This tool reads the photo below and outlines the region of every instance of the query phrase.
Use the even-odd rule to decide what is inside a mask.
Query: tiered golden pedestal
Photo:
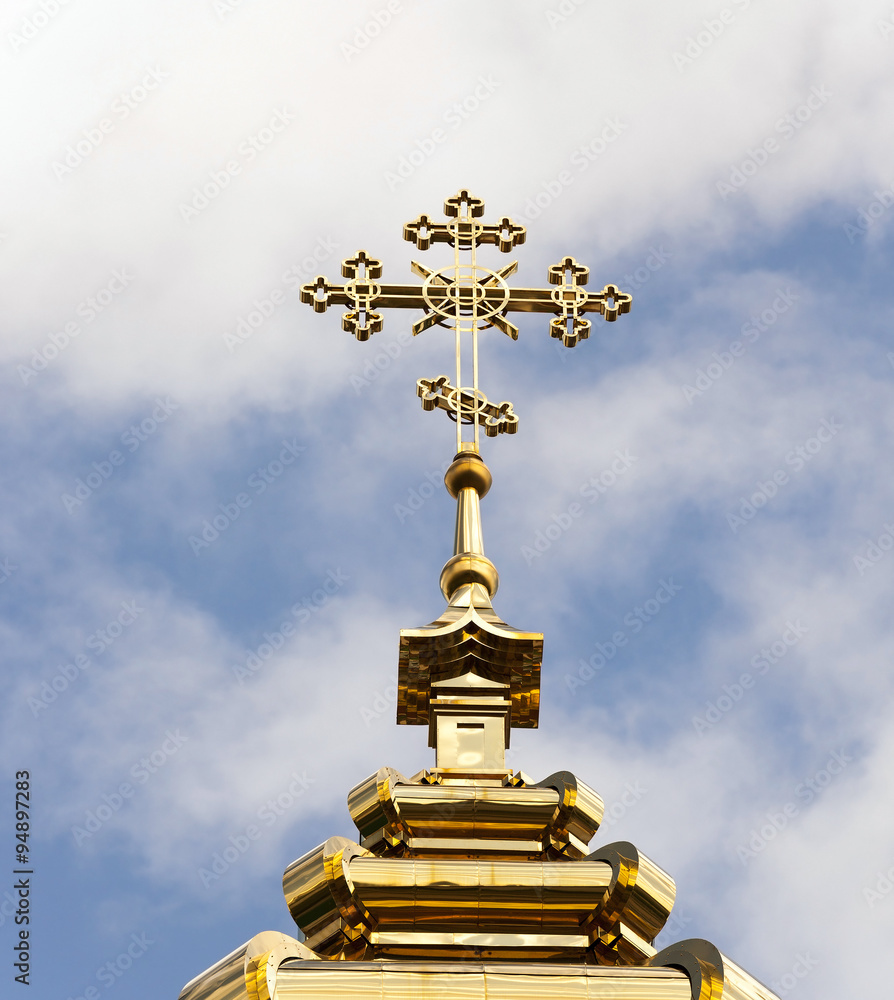
[[[478,502],[490,486],[490,473],[476,452],[460,451],[444,480],[458,507],[454,554],[440,575],[447,611],[430,626],[401,632],[398,721],[429,727],[429,743],[436,748],[436,767],[408,778],[385,766],[349,792],[348,808],[358,832],[357,841],[335,836],[290,864],[282,878],[287,906],[306,939],[302,943],[272,931],[257,936],[186,986],[180,1000],[332,1000],[350,997],[455,1000],[588,1000],[775,1000],[774,995],[704,940],[688,940],[656,953],[652,943],[668,919],[676,895],[673,879],[629,842],[615,842],[588,850],[604,813],[600,795],[566,771],[536,781],[504,766],[511,728],[537,726],[542,635],[515,630],[497,617],[490,602],[498,586],[496,570],[484,554]]]
[[[338,997],[516,1000],[539,998],[626,1000],[772,1000],[774,995],[705,941],[686,941],[657,953],[651,943],[668,918],[674,899],[673,879],[628,842],[615,842],[587,854],[586,846],[599,827],[603,806],[599,795],[568,772],[558,772],[536,783],[522,774],[426,770],[410,779],[384,767],[350,792],[348,806],[359,833],[357,842],[335,836],[289,865],[282,882],[291,914],[305,935],[304,944],[273,932],[259,935],[185,987],[180,1000],[328,1000]]]

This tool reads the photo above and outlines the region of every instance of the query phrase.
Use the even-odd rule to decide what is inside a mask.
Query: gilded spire
[[[492,224],[483,223],[484,203],[464,188],[444,202],[446,221],[438,222],[424,214],[403,226],[403,237],[423,252],[439,242],[453,248],[453,264],[433,270],[414,260],[410,269],[423,280],[421,285],[382,284],[383,262],[361,250],[341,264],[345,285],[331,284],[323,275],[301,288],[301,300],[322,313],[331,305],[346,305],[341,327],[363,342],[383,328],[382,308],[422,309],[423,315],[411,325],[414,336],[436,326],[454,330],[455,384],[445,375],[417,380],[417,393],[425,410],[443,409],[456,425],[456,456],[444,479],[449,493],[458,502],[453,554],[441,571],[440,586],[449,606],[438,620],[425,627],[401,632],[397,718],[400,724],[434,725],[429,710],[434,694],[432,689],[465,678],[478,678],[473,683],[503,685],[507,698],[505,747],[510,727],[536,727],[539,710],[539,679],[543,635],[515,630],[496,616],[491,603],[499,585],[498,571],[484,552],[480,502],[491,486],[491,474],[480,455],[481,430],[489,437],[518,432],[518,418],[510,401],[491,403],[479,387],[479,333],[492,328],[516,340],[520,330],[508,317],[513,312],[551,313],[550,335],[571,348],[589,336],[591,325],[587,313],[601,314],[610,322],[630,310],[632,297],[609,283],[599,292],[586,292],[590,270],[568,255],[547,269],[548,288],[511,288],[506,281],[518,269],[515,261],[493,270],[478,261],[478,248],[490,246],[504,254],[525,243],[526,230],[505,216]],[[430,729],[432,745],[437,747],[439,728]],[[498,757],[489,751],[484,756],[493,761]],[[439,761],[449,758],[438,750]]]
[[[490,697],[501,703],[505,734],[498,754],[491,743],[475,758],[501,770],[511,727],[537,727],[543,635],[514,629],[498,618],[491,605],[499,584],[497,569],[485,554],[479,504],[490,488],[492,476],[480,455],[481,431],[488,437],[517,433],[519,423],[511,402],[491,403],[479,387],[478,337],[491,327],[516,340],[520,330],[508,317],[513,312],[551,313],[550,335],[571,348],[589,336],[591,312],[611,321],[630,310],[632,297],[610,284],[598,292],[585,291],[590,270],[568,255],[547,269],[547,288],[511,288],[506,281],[518,269],[515,261],[494,270],[478,261],[479,247],[492,247],[504,254],[525,243],[526,231],[506,216],[491,224],[483,223],[484,203],[464,189],[445,201],[443,223],[423,214],[403,227],[403,237],[424,251],[441,242],[454,250],[453,264],[433,270],[414,260],[410,268],[422,281],[422,285],[382,284],[383,263],[362,250],[343,262],[342,274],[349,282],[337,287],[321,275],[301,289],[301,300],[322,313],[331,305],[346,305],[342,327],[363,342],[383,328],[382,308],[421,308],[423,315],[411,325],[415,336],[437,325],[454,331],[455,382],[445,375],[417,380],[417,393],[425,410],[444,410],[456,426],[456,456],[444,479],[457,506],[453,553],[441,571],[440,586],[448,605],[441,617],[425,627],[401,631],[397,717],[399,724],[430,725],[430,744],[436,747],[440,768],[452,769],[461,755],[441,749],[443,718],[456,715],[457,694],[448,713],[444,707],[447,687],[455,691],[461,679],[468,691],[477,685],[473,710],[483,712],[481,698]],[[471,718],[455,722],[472,730],[478,723]],[[501,693],[483,694],[488,685],[500,686]]]
[[[320,313],[332,302],[349,305],[342,327],[363,341],[382,328],[381,306],[420,308],[425,314],[413,324],[414,335],[436,325],[455,330],[456,384],[445,376],[418,380],[417,391],[426,410],[444,409],[456,424],[456,454],[444,481],[457,506],[453,551],[439,579],[448,606],[436,622],[400,633],[398,723],[427,726],[437,765],[409,778],[385,766],[350,791],[347,802],[360,842],[334,836],[288,865],[282,881],[286,904],[305,937],[304,943],[269,932],[253,938],[184,988],[180,1000],[267,1000],[271,997],[329,998],[371,995],[387,1000],[413,995],[601,1000],[775,1000],[774,995],[704,940],[683,941],[658,953],[653,943],[669,917],[676,896],[673,879],[628,841],[613,842],[587,852],[604,814],[601,796],[566,770],[537,781],[505,767],[511,729],[537,727],[543,635],[512,629],[492,609],[499,575],[484,550],[480,506],[492,477],[479,452],[481,428],[487,436],[517,432],[518,421],[510,402],[490,403],[478,387],[477,337],[490,326],[516,339],[509,311],[551,312],[550,333],[571,348],[590,335],[589,311],[613,320],[630,309],[631,298],[609,284],[598,294],[584,291],[590,272],[567,256],[547,272],[552,289],[509,289],[514,262],[496,271],[477,264],[476,248],[488,244],[505,253],[524,242],[525,230],[504,217],[495,226],[480,223],[485,205],[464,190],[446,202],[444,224],[423,216],[404,227],[404,236],[422,250],[441,242],[454,247],[454,265],[434,271],[412,264],[423,286],[381,285],[382,264],[361,251],[342,265],[346,286],[332,286],[321,276],[300,293]]]
[[[467,606],[472,603],[489,604],[498,590],[499,578],[493,562],[485,556],[480,508],[480,499],[486,495],[492,483],[492,476],[486,464],[476,452],[470,450],[457,454],[445,476],[445,484],[450,495],[457,500],[456,526],[454,536],[454,553],[442,570],[440,580],[441,591],[450,604]]]

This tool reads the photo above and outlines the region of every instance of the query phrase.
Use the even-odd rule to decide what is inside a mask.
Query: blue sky
[[[513,400],[520,433],[483,446],[495,485],[482,505],[487,550],[502,575],[495,609],[514,626],[545,632],[541,729],[513,734],[511,764],[538,778],[568,768],[602,794],[610,818],[592,844],[629,839],[677,880],[674,925],[658,942],[705,936],[761,980],[824,998],[883,991],[894,912],[890,763],[894,754],[891,609],[894,523],[890,444],[894,430],[894,143],[890,126],[894,9],[890,3],[639,2],[345,3],[12,1],[2,11],[3,181],[0,209],[5,420],[0,541],[2,629],[3,894],[12,890],[14,773],[27,768],[33,788],[33,998],[176,996],[183,983],[262,929],[295,933],[279,887],[284,866],[330,835],[351,835],[346,792],[382,764],[412,773],[432,762],[424,730],[393,725],[398,629],[429,623],[443,610],[437,575],[451,548],[453,507],[438,480],[453,452],[451,424],[420,409],[414,381],[450,370],[451,335],[435,328],[408,344],[409,314],[394,313],[365,345],[341,331],[338,309],[319,317],[299,302],[296,286],[363,248],[385,262],[384,280],[411,281],[409,261],[448,265],[444,247],[421,252],[401,240],[401,226],[465,186],[485,200],[488,221],[509,214],[529,227],[525,245],[483,263],[520,262],[513,284],[544,285],[547,267],[569,253],[591,268],[591,287],[613,281],[634,295],[633,311],[570,351],[549,338],[545,317],[522,317],[517,344],[495,331],[482,339],[482,386],[490,398]],[[279,795],[289,806],[263,816],[263,837],[216,879],[201,874]],[[15,929],[0,901],[0,943],[9,957]]]

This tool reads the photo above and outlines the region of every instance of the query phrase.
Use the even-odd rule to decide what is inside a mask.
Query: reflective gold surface
[[[509,744],[509,720],[511,704],[508,698],[509,685],[488,680],[471,671],[458,678],[450,678],[432,684],[430,707],[429,746],[436,747],[436,770],[442,775],[455,771],[465,773],[505,772],[505,751]]]
[[[409,997],[421,1000],[562,1000],[688,1000],[692,997],[689,978],[680,970],[661,968],[623,969],[554,965],[491,965],[472,960],[461,962],[425,963],[393,962],[384,963],[364,962],[340,963],[335,967],[319,967],[313,963],[289,962],[280,971],[277,986],[279,1000],[355,997],[383,1000],[402,1000]]]
[[[600,796],[569,772],[558,772],[535,784],[516,776],[510,784],[486,785],[472,781],[461,785],[431,783],[430,772],[423,772],[418,780],[408,779],[392,768],[383,768],[350,791],[347,804],[364,846],[376,853],[425,851],[425,839],[440,838],[444,844],[432,850],[462,850],[464,841],[477,840],[481,851],[493,840],[492,851],[530,853],[533,844],[537,854],[582,858],[602,819],[603,805]]]
[[[539,676],[543,634],[518,632],[496,616],[491,603],[500,581],[495,566],[485,555],[479,499],[490,489],[492,474],[478,454],[466,448],[457,455],[444,477],[448,492],[458,500],[453,555],[441,570],[440,585],[449,607],[432,625],[401,631],[398,676],[397,723],[435,726],[433,733],[444,733],[443,741],[432,737],[429,744],[438,747],[438,768],[503,768],[502,751],[509,746],[510,727],[536,728],[539,711]],[[434,689],[453,682],[470,686],[473,679],[481,686],[503,685],[508,701],[493,702],[492,711],[505,712],[506,730],[503,748],[495,747],[487,736],[477,763],[460,746],[462,729],[489,728],[484,703],[485,691],[479,691],[464,720],[456,696],[452,706],[434,696]],[[457,716],[454,724],[443,723],[437,711]]]
[[[685,971],[692,984],[692,1000],[716,1000],[721,996],[726,1000],[779,1000],[777,995],[720,952],[715,946],[702,939],[690,939],[671,946],[656,954],[648,963],[650,968],[665,967],[676,967]]]
[[[464,608],[460,602],[466,595],[460,590],[454,594],[450,604],[440,617],[429,625],[414,629],[401,629],[398,674],[398,722],[402,724],[428,725],[432,682],[461,676],[470,671],[489,680],[510,685],[511,723],[513,727],[536,728],[539,715],[539,683],[543,644],[542,634],[516,630],[496,616],[485,590],[473,596],[474,603]]]
[[[489,956],[639,966],[656,954],[651,942],[664,925],[673,903],[674,884],[667,874],[626,841],[608,845],[583,858],[583,851],[601,819],[602,801],[595,792],[568,772],[558,772],[536,785],[520,775],[485,779],[460,770],[423,772],[410,780],[385,767],[352,790],[348,805],[365,845],[337,836],[290,864],[283,881],[287,904],[309,947],[323,956],[349,959],[448,956],[457,949],[487,947]]]
[[[275,1000],[277,973],[285,961],[298,959],[303,962],[318,960],[317,956],[304,945],[280,932],[267,931],[256,935],[185,986],[179,996],[179,1000]]]
[[[448,491],[453,498],[457,498],[461,489],[473,488],[481,499],[486,495],[492,484],[492,475],[486,464],[476,453],[463,452],[456,455],[453,461],[445,474],[444,481]]]
[[[498,404],[491,402],[479,390],[459,389],[452,385],[447,375],[434,378],[422,378],[417,381],[417,394],[421,399],[424,410],[444,409],[452,419],[468,424],[479,422],[484,428],[487,436],[494,437],[501,433],[516,434],[518,429],[518,419],[511,402],[505,401]]]
[[[484,555],[471,552],[461,552],[450,558],[442,569],[439,581],[440,590],[449,601],[461,587],[478,583],[491,598],[495,595],[499,585],[499,576],[493,563]],[[462,493],[475,493],[470,490]]]
[[[555,862],[456,860],[435,859],[355,858],[349,868],[356,896],[363,900],[380,931],[431,930],[437,932],[486,932],[496,935],[523,933],[565,934],[578,932],[582,921],[599,906],[612,876],[609,866],[596,862],[582,862],[576,866]]]
[[[421,309],[426,314],[412,325],[415,335],[437,324],[453,328],[466,317],[474,317],[483,327],[495,326],[516,340],[519,331],[506,317],[509,312],[554,313],[549,332],[571,347],[588,335],[590,323],[582,318],[587,312],[603,315],[609,322],[630,311],[633,297],[609,283],[600,292],[584,292],[590,270],[568,255],[547,269],[547,280],[556,288],[510,288],[505,281],[518,267],[514,263],[494,271],[471,262],[433,271],[414,261],[411,269],[426,280],[423,285],[381,284],[382,263],[362,250],[342,263],[342,276],[351,279],[346,285],[333,285],[322,275],[301,287],[300,300],[322,314],[331,304],[351,307],[343,318],[343,328],[363,342],[382,329],[383,321],[379,308]],[[404,238],[426,251],[433,242],[445,243],[459,251],[471,251],[480,245],[495,245],[504,253],[525,241],[525,229],[504,218],[496,226],[477,223],[469,213],[456,222],[436,223],[424,215],[403,227]],[[445,215],[449,207],[461,215],[464,203],[483,203],[463,191],[445,203]]]
[[[539,786],[554,789],[559,799],[559,805],[548,832],[551,847],[573,858],[583,857],[587,851],[587,846],[601,823],[604,811],[604,801],[595,791],[568,771],[561,771],[553,774],[539,782]]]
[[[603,847],[589,855],[587,861],[602,861],[611,865],[613,873],[611,887],[603,905],[586,924],[594,936],[596,951],[602,960],[610,964],[639,964],[654,953],[654,949],[647,947],[666,923],[675,899],[675,884],[668,874],[639,852],[635,846],[627,842],[617,842]]]
[[[584,925],[595,922],[613,879],[612,865],[601,861],[580,861],[573,864],[561,861],[377,857],[342,837],[335,837],[293,863],[286,871],[283,882],[287,903],[296,923],[306,935],[306,946],[323,955],[336,956],[362,938],[372,946],[372,932],[415,934],[412,943],[424,950],[430,943],[422,930],[438,934],[487,932],[498,946],[503,935],[528,934],[551,935],[585,935]],[[585,953],[589,942],[580,936],[580,951]]]

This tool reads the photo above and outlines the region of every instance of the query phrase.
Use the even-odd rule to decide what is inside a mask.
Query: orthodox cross
[[[504,253],[525,242],[526,230],[505,216],[495,224],[481,223],[485,203],[464,189],[444,203],[445,222],[435,222],[426,214],[403,226],[403,238],[425,251],[434,243],[446,243],[454,249],[454,264],[434,271],[413,260],[411,271],[424,280],[421,285],[381,284],[382,263],[362,250],[342,263],[342,275],[348,282],[337,286],[320,275],[300,289],[300,300],[322,313],[331,305],[349,306],[342,319],[342,328],[364,342],[383,328],[382,308],[422,309],[424,315],[411,325],[414,337],[435,325],[455,330],[456,385],[446,376],[419,380],[416,388],[425,409],[444,408],[457,425],[457,451],[479,451],[479,429],[483,426],[488,436],[516,432],[518,421],[510,402],[490,403],[478,387],[478,331],[493,327],[517,340],[519,330],[508,318],[509,312],[551,312],[550,335],[571,348],[589,336],[591,323],[584,314],[595,313],[612,322],[631,309],[632,296],[609,283],[599,293],[585,290],[590,270],[568,255],[547,269],[550,288],[510,288],[505,281],[518,269],[515,261],[495,270],[477,263],[477,247],[491,244]],[[463,386],[463,344],[470,341],[472,386]],[[471,428],[472,440],[463,442],[463,427]]]

